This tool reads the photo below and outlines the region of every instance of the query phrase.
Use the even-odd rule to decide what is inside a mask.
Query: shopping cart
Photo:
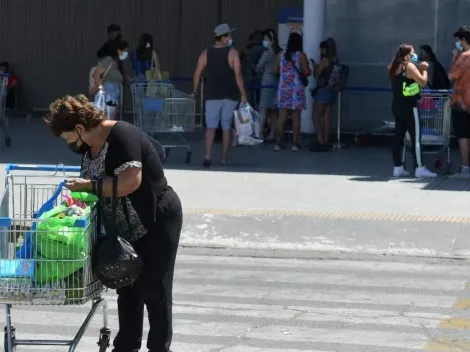
[[[189,144],[182,134],[185,132],[194,132],[195,128],[195,122],[196,102],[191,96],[175,89],[172,84],[165,82],[148,81],[146,82],[137,82],[132,85],[134,124],[154,139],[157,133],[170,133],[170,140],[176,134],[183,144],[164,144],[167,158],[172,148],[184,148],[187,150],[185,160],[186,164],[190,162],[192,152]]]
[[[98,343],[100,352],[105,352],[109,348],[110,334],[107,321],[107,305],[103,294],[103,285],[93,277],[91,262],[91,251],[97,239],[96,216],[96,209],[93,208],[90,215],[80,220],[76,220],[69,232],[59,232],[55,241],[50,239],[52,230],[45,228],[46,223],[36,219],[48,204],[50,208],[62,202],[67,191],[57,186],[66,178],[76,176],[81,168],[61,165],[6,165],[5,189],[0,202],[0,302],[6,306],[6,324],[4,338],[4,348],[6,352],[14,352],[19,345],[36,346],[40,345],[51,346],[69,346],[68,351],[74,351],[98,309],[103,307],[103,327],[100,331]],[[11,311],[13,305],[82,305],[91,300],[93,306],[73,340],[21,340],[16,338],[16,330],[12,323]],[[60,255],[61,259],[44,259]],[[58,240],[59,234],[63,237],[62,241]],[[67,238],[67,247],[64,246],[65,238]]]
[[[3,131],[5,140],[5,144],[8,148],[11,144],[11,138],[8,129],[8,116],[6,113],[6,105],[5,107],[6,101],[7,89],[8,77],[4,76],[0,76],[0,127]]]
[[[451,119],[450,97],[451,91],[447,90],[422,90],[421,97],[418,103],[418,109],[421,122],[421,146],[431,148],[430,150],[423,150],[423,153],[430,154],[436,154],[435,167],[437,170],[446,167],[446,172],[451,174],[451,167],[452,167],[450,155]],[[403,163],[405,160],[406,147],[411,147],[411,139],[407,132],[405,139],[405,147],[403,151]],[[446,152],[446,157],[441,156]]]

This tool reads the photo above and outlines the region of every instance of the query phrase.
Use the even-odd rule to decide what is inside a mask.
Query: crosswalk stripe
[[[178,280],[183,281],[187,279],[191,280],[212,281],[229,281],[242,280],[246,282],[247,279],[266,284],[273,283],[287,283],[307,285],[319,285],[348,286],[366,287],[370,288],[381,287],[405,289],[409,290],[416,289],[439,291],[450,291],[456,294],[463,289],[465,285],[461,280],[453,279],[439,279],[429,280],[429,278],[413,278],[391,277],[386,276],[382,277],[372,277],[368,278],[357,274],[326,274],[320,273],[313,275],[305,275],[305,273],[275,272],[271,272],[269,276],[266,276],[266,272],[261,270],[254,270],[235,272],[227,275],[225,270],[221,269],[207,269],[203,270],[188,268],[179,270]]]
[[[414,349],[422,349],[427,341],[427,336],[420,334],[396,333],[372,331],[360,331],[341,329],[314,329],[296,328],[295,332],[290,330],[289,340],[298,342],[320,343],[335,343],[359,345],[371,345],[379,347],[388,347]],[[254,339],[259,338],[259,339],[275,341],[286,338],[285,331],[282,327],[262,327],[252,331],[248,337]],[[367,334],[367,339],[364,338],[364,334]]]
[[[334,290],[330,289],[323,292],[314,287],[301,289],[293,288],[280,288],[268,295],[280,300],[288,300],[293,298],[310,301],[340,302],[347,303],[379,304],[400,305],[408,303],[418,307],[439,307],[444,308],[451,307],[455,300],[455,296],[447,296],[441,295],[437,296],[416,294],[417,295],[394,293],[392,294],[381,292],[350,291],[346,296],[340,288]],[[262,297],[267,298],[266,292],[259,286],[254,287],[241,291],[240,288],[234,285],[200,285],[178,284],[173,291],[177,294],[185,294],[211,296],[220,296],[244,298],[253,298]]]
[[[303,259],[277,259],[273,264],[273,260],[269,258],[243,258],[243,259],[232,257],[207,257],[191,255],[184,255],[177,258],[177,267],[185,268],[197,267],[204,266],[208,268],[222,268],[229,266],[238,271],[246,270],[243,268],[265,268],[271,271],[276,271],[277,268],[281,269],[294,269],[301,272],[305,271],[314,272],[324,270],[334,270],[335,273],[347,273],[351,272],[362,273],[368,272],[375,273],[379,272],[384,274],[388,273],[396,277],[403,273],[407,275],[429,275],[434,278],[437,275],[444,275],[447,277],[459,277],[468,278],[468,265],[459,265],[443,264],[437,265],[409,262],[411,263],[392,262],[386,261],[372,262],[340,260],[325,260],[315,261]]]

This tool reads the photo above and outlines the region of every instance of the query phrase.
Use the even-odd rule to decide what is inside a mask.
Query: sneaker
[[[420,167],[416,168],[415,173],[415,177],[420,178],[432,178],[437,177],[437,174],[433,172],[432,172],[425,167],[423,166],[424,167]]]
[[[470,169],[467,167],[461,167],[459,171],[459,172],[456,173],[450,176],[451,178],[466,179],[470,179]]]
[[[281,151],[282,149],[283,148],[279,145],[277,143],[274,147],[274,151]]]
[[[409,172],[405,170],[403,166],[398,166],[400,167],[394,167],[393,172],[393,177],[406,177],[410,175],[410,173]]]
[[[301,149],[297,146],[295,145],[293,146],[292,147],[292,152],[296,152],[300,150]]]

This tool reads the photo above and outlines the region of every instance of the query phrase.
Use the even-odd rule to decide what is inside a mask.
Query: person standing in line
[[[392,62],[388,67],[388,74],[391,82],[393,94],[392,107],[392,112],[395,118],[395,134],[392,149],[393,162],[394,166],[393,173],[393,177],[404,177],[409,176],[409,172],[404,169],[402,158],[402,148],[406,132],[408,132],[411,138],[413,160],[415,165],[415,177],[419,178],[428,177],[435,177],[438,175],[430,171],[423,165],[423,157],[421,147],[421,125],[417,107],[421,89],[427,85],[427,70],[429,66],[425,61],[421,62],[418,67],[418,57],[411,45],[407,44],[402,44],[397,51]]]
[[[454,33],[455,43],[455,48],[453,51],[453,57],[451,67],[449,73],[449,79],[455,80],[453,91],[451,98],[451,114],[454,134],[459,144],[461,160],[461,167],[459,172],[453,176],[467,179],[470,178],[470,85],[470,26],[462,26]]]
[[[245,84],[248,86],[248,103],[255,109],[259,109],[261,76],[256,69],[256,67],[261,57],[266,50],[266,49],[263,45],[264,35],[263,31],[255,30],[249,37],[249,43],[246,47],[244,54],[240,55],[241,59],[243,76]]]
[[[225,166],[228,162],[228,154],[231,143],[233,116],[238,104],[239,98],[242,104],[247,104],[247,98],[241,68],[239,53],[232,46],[233,42],[232,33],[235,29],[226,24],[220,24],[214,30],[215,43],[209,48],[203,51],[199,57],[196,69],[193,78],[193,84],[194,86],[193,95],[197,94],[202,74],[204,71],[205,81],[204,87],[206,124],[205,139],[205,158],[203,164],[206,168],[211,165],[212,155],[212,149],[216,131],[220,122],[223,133],[223,149],[221,163]]]
[[[296,152],[301,148],[300,143],[300,125],[301,111],[306,107],[305,87],[301,79],[308,77],[311,73],[307,57],[303,50],[302,36],[294,32],[290,34],[287,45],[287,49],[281,52],[277,55],[274,67],[274,72],[280,75],[277,93],[277,106],[280,110],[277,126],[275,151],[279,151],[283,148],[281,142],[284,135],[284,126],[288,118],[289,113],[291,114],[293,127],[293,142],[292,151]]]
[[[99,60],[101,60],[106,57],[111,55],[112,53],[113,47],[113,43],[115,40],[119,40],[122,38],[120,25],[115,24],[110,24],[107,29],[108,39],[100,48],[97,52],[97,56]]]
[[[93,78],[97,85],[100,91],[104,91],[109,118],[113,120],[116,120],[121,97],[121,88],[125,78],[125,75],[120,64],[122,61],[127,59],[128,53],[128,43],[123,40],[116,40],[111,44],[109,55],[99,61],[98,65],[93,75]]]
[[[158,56],[154,49],[154,41],[152,35],[148,33],[143,33],[140,37],[139,41],[139,45],[137,49],[131,53],[131,57],[132,65],[135,77],[138,79],[146,80],[146,72],[152,68],[153,60],[156,68],[160,70],[160,64]]]
[[[321,61],[318,63],[311,59],[313,66],[313,75],[317,81],[317,86],[312,93],[314,99],[313,114],[313,119],[317,140],[317,144],[313,145],[310,151],[315,152],[322,152],[329,151],[331,147],[329,143],[332,109],[337,97],[337,93],[329,87],[329,81],[335,65],[339,63],[336,42],[333,38],[329,38],[324,42],[320,43]],[[327,47],[322,49],[322,45]]]
[[[450,89],[450,81],[446,71],[442,65],[438,60],[435,53],[430,45],[421,45],[420,47],[419,60],[428,62],[429,66],[428,73],[428,86],[430,89],[441,90],[439,89],[446,90]]]
[[[278,81],[278,77],[274,73],[273,69],[276,56],[281,50],[278,44],[277,34],[271,29],[266,29],[264,32],[265,35],[263,45],[266,49],[260,59],[256,68],[258,72],[262,73],[260,99],[259,107],[263,118],[263,127],[266,126],[269,131],[269,135],[265,136],[267,141],[274,142],[275,134],[275,129],[277,121],[277,115],[276,98]]]

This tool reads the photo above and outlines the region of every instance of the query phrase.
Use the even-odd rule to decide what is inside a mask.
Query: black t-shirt
[[[111,129],[106,142],[98,156],[92,160],[88,152],[84,155],[82,163],[82,177],[89,179],[112,177],[131,167],[142,168],[142,181],[140,187],[133,193],[119,199],[117,211],[117,225],[120,232],[120,236],[132,241],[138,240],[148,232],[153,232],[155,227],[158,198],[167,188],[167,183],[159,156],[146,134],[130,123],[118,121]],[[104,200],[104,212],[105,221],[111,221],[111,197]]]

